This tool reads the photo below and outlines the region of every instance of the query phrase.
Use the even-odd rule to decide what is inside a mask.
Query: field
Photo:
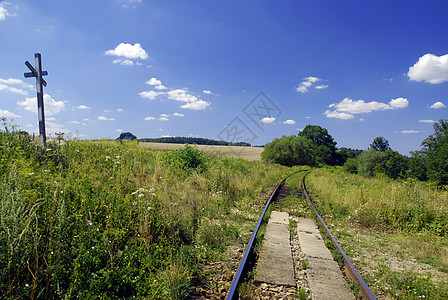
[[[218,155],[218,156],[238,158],[245,159],[251,161],[261,161],[261,153],[264,148],[262,147],[252,147],[230,146],[206,145],[193,145],[208,154]],[[160,150],[164,151],[182,148],[185,145],[181,144],[159,143],[151,143],[141,142],[140,145],[147,148],[156,150]]]
[[[109,141],[86,141],[52,140],[43,149],[25,134],[0,132],[0,289],[5,299],[34,298],[61,298],[120,299],[124,298],[181,299],[188,297],[220,297],[230,285],[234,270],[270,191],[283,177],[306,167],[288,167],[257,162],[262,148],[237,148],[240,154],[232,152],[233,147],[206,146],[194,147],[180,145]],[[307,184],[317,207],[353,262],[379,299],[448,299],[447,275],[448,271],[448,191],[414,180],[392,180],[386,177],[367,178],[347,173],[341,167],[308,168]],[[312,217],[305,201],[291,195],[278,206],[296,217]],[[301,173],[287,180],[286,184],[294,188],[300,188]],[[248,288],[246,298],[252,297]]]

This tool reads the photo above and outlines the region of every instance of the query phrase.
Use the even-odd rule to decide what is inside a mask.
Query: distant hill
[[[210,145],[235,146],[246,146],[250,147],[251,145],[250,143],[242,142],[238,142],[234,143],[225,141],[221,141],[210,139],[203,138],[187,137],[163,137],[159,138],[147,138],[137,139],[141,142],[163,143],[186,144]]]

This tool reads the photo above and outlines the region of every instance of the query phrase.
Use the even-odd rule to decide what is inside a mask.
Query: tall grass
[[[31,137],[14,132],[0,132],[0,219],[0,288],[5,298],[109,298],[113,299],[133,297],[163,299],[181,299],[188,295],[194,278],[203,274],[200,265],[224,250],[228,244],[240,238],[239,229],[231,223],[240,217],[232,213],[233,209],[258,211],[255,199],[263,197],[263,193],[289,171],[281,167],[236,159],[209,156],[201,158],[204,165],[199,169],[180,167],[178,163],[170,164],[164,153],[140,148],[136,142],[122,143],[114,141],[50,141],[43,150]]]
[[[310,174],[309,179],[310,188],[319,195],[319,205],[328,208],[323,210],[344,217],[350,217],[366,227],[377,227],[389,230],[397,229],[414,232],[428,231],[440,236],[446,236],[448,232],[448,192],[414,180],[397,181],[386,178],[367,178],[347,173],[338,168],[316,170]]]

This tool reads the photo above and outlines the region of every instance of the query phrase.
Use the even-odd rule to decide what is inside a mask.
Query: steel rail
[[[296,173],[291,174],[283,179],[276,188],[272,194],[265,207],[262,213],[254,230],[245,252],[241,261],[238,269],[231,286],[227,294],[226,299],[230,300],[238,298],[238,294],[237,290],[239,283],[243,276],[245,267],[246,267],[246,263],[250,254],[255,238],[262,223],[264,216],[270,205],[272,201],[276,198],[280,188],[284,183],[287,178],[298,172],[294,172]],[[300,172],[302,171],[297,171]]]
[[[339,253],[343,256],[344,264],[346,268],[349,272],[350,277],[354,278],[358,283],[362,293],[367,299],[372,300],[376,299],[375,297],[350,260],[345,253],[319,214],[313,204],[310,198],[306,189],[305,182],[305,177],[307,174],[302,178],[302,184],[303,190],[306,196],[309,203],[313,209],[320,222],[323,226],[333,242],[337,249]]]

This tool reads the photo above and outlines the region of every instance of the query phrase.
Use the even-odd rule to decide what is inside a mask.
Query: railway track
[[[257,234],[262,224],[266,213],[272,204],[273,206],[280,195],[280,198],[287,196],[291,191],[289,187],[282,188],[287,178],[293,175],[292,174],[282,180],[271,195],[256,225],[234,278],[227,294],[226,299],[239,299],[239,294],[238,290],[240,283],[245,279],[249,269],[248,265],[253,259],[253,249]],[[305,196],[317,219],[321,224],[330,238],[337,250],[342,256],[346,274],[357,286],[361,293],[363,299],[376,299],[373,294],[347,256],[317,211],[312,202],[306,189],[305,180],[306,172],[302,179],[302,191]],[[305,226],[302,233],[302,242],[307,240],[307,236],[314,236],[320,235],[316,227],[307,223],[315,223],[311,220],[304,220],[302,226]],[[286,281],[270,289],[276,291],[282,290],[292,292],[294,289],[297,294],[296,286],[304,286],[308,292],[308,284],[296,283],[293,289],[289,289],[290,279],[285,279]],[[334,294],[327,297],[316,292],[314,297],[312,292],[313,298],[320,299],[329,299],[336,298]],[[297,274],[298,270],[296,267],[296,273],[295,280],[307,277],[306,272],[302,270],[303,274]],[[313,262],[313,269],[317,269],[321,267],[319,262]],[[275,262],[267,267],[269,269],[278,264],[282,265],[284,262]],[[289,245],[288,239],[288,247],[293,246],[293,251],[297,251],[298,245]],[[276,255],[271,253],[267,255],[271,260]],[[278,231],[270,235],[273,236],[278,236]],[[264,289],[270,285],[263,283]],[[278,215],[276,218],[284,218],[285,216]],[[278,241],[274,241],[273,244],[282,244]],[[333,284],[334,279],[331,279],[329,286]],[[296,262],[298,261],[296,253],[294,259]],[[322,273],[331,273],[328,269]],[[314,252],[315,245],[310,246]],[[316,230],[316,232],[310,235],[312,230]],[[288,273],[289,271],[283,271],[280,273]],[[321,281],[317,286],[324,284]],[[266,234],[264,243],[270,243],[266,241]],[[346,297],[339,296],[340,300],[341,299]],[[329,253],[321,255],[328,256]],[[272,269],[272,272],[279,272]],[[308,279],[310,278],[310,274],[308,274]],[[286,287],[283,289],[283,284]],[[320,275],[313,275],[318,277]],[[327,252],[328,250],[324,247]],[[332,259],[330,254],[330,259]]]

